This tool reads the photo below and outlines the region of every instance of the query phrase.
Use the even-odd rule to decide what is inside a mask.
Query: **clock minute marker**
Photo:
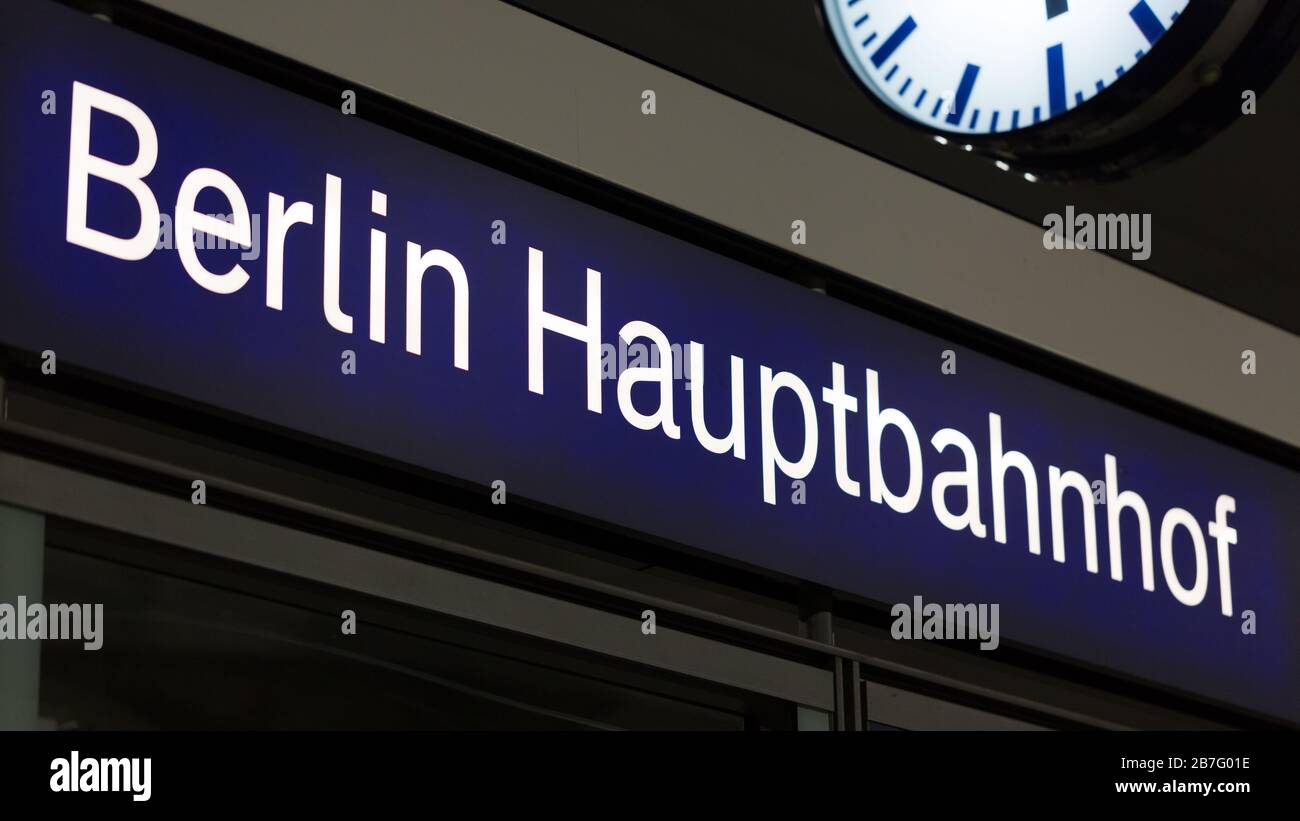
[[[1048,48],[1046,52],[1047,64],[1049,99],[1049,116],[1055,116],[1065,111],[1067,106],[1063,46],[1059,43]]]
[[[917,23],[909,14],[875,51],[870,58],[873,65],[879,70],[890,58],[898,48],[917,28]]]
[[[976,80],[980,70],[979,66],[968,63],[965,68],[954,97],[953,104],[946,118],[946,122],[951,125],[959,125],[962,118]]]
[[[1128,12],[1131,18],[1141,31],[1150,44],[1154,45],[1166,31],[1166,29],[1146,0],[1141,0]]]
[[[1046,0],[1046,11],[1047,19],[1052,19],[1061,14],[1069,11],[1068,0]]]

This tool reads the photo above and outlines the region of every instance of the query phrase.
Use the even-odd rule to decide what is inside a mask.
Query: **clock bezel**
[[[1147,163],[1190,150],[1240,116],[1240,101],[1228,106],[1245,87],[1263,92],[1289,60],[1300,41],[1300,3],[1273,0],[1233,3],[1189,3],[1178,19],[1135,66],[1095,96],[1057,116],[1013,130],[990,133],[951,131],[913,119],[879,96],[856,63],[851,43],[843,34],[833,0],[813,0],[838,59],[873,106],[907,129],[965,145],[1048,179],[1124,177]],[[1246,15],[1247,32],[1227,58],[1216,65],[1222,76],[1182,99],[1164,99],[1173,80],[1187,71],[1231,15]],[[1144,110],[1155,111],[1158,102],[1168,109],[1146,120],[1140,116]],[[1150,131],[1159,128],[1160,140],[1149,139]]]
[[[1114,101],[1120,94],[1111,93],[1117,90],[1164,85],[1158,75],[1175,73],[1167,69],[1175,65],[1180,67],[1194,55],[1227,15],[1230,4],[1190,2],[1179,18],[1136,64],[1095,96],[1054,116],[1010,130],[995,132],[974,132],[951,129],[910,117],[878,93],[872,80],[855,58],[856,51],[834,9],[841,0],[815,0],[815,4],[835,46],[837,54],[856,82],[878,106],[909,126],[959,142],[974,144],[992,144],[1023,135],[1052,133],[1052,127],[1083,109],[1097,110],[1106,109],[1100,116],[1112,120],[1117,113],[1130,107]],[[1165,72],[1152,64],[1162,61]]]

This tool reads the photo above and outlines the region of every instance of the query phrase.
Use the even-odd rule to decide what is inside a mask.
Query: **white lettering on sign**
[[[1076,466],[1036,465],[1029,455],[1016,449],[999,413],[988,412],[986,470],[980,470],[980,454],[969,434],[947,427],[928,440],[937,454],[953,447],[964,459],[964,468],[931,476],[930,499],[935,518],[946,528],[988,538],[979,503],[983,487],[990,493],[993,541],[1022,544],[1030,554],[1042,555],[1040,497],[1046,492],[1052,560],[1069,561],[1064,511],[1068,505],[1082,515],[1082,532],[1074,535],[1075,558],[1088,573],[1100,574],[1098,505],[1090,478]],[[128,100],[77,81],[73,87],[66,241],[123,260],[142,260],[154,251],[159,210],[155,193],[145,181],[158,156],[157,132],[146,113]],[[1108,453],[1094,469],[1104,472],[1104,521],[1110,579],[1125,582],[1125,559],[1146,591],[1154,591],[1159,577],[1178,603],[1200,606],[1211,590],[1209,536],[1214,542],[1220,610],[1225,617],[1234,615],[1229,547],[1237,543],[1237,531],[1227,521],[1238,505],[1234,496],[1220,494],[1204,531],[1200,513],[1179,507],[1153,512],[1137,489],[1121,488],[1119,458]],[[838,491],[868,500],[900,515],[917,515],[926,482],[924,441],[904,409],[887,404],[881,375],[870,367],[853,379],[865,389],[856,396],[842,364],[832,363],[820,398],[832,408],[831,438]],[[602,351],[605,345],[600,270],[586,269],[585,317],[573,318],[545,310],[544,251],[529,246],[527,269],[527,389],[544,395],[546,342],[551,342],[552,356],[581,356],[586,375],[586,409],[602,414]],[[814,392],[802,375],[758,364],[759,393],[761,495],[765,504],[778,505],[778,473],[786,480],[805,480],[816,465],[822,440]],[[177,244],[182,268],[200,287],[218,294],[236,293],[252,279],[239,263],[220,273],[204,267],[191,240],[196,229],[245,246],[254,241],[246,198],[236,181],[218,169],[199,167],[185,177],[176,198]],[[470,371],[469,273],[452,253],[407,242],[404,350],[423,356],[423,282],[430,273],[439,270],[451,280],[451,365]],[[692,388],[690,419],[696,443],[710,452],[745,460],[744,358],[730,354],[730,396],[705,397],[702,381]],[[674,440],[682,439],[668,365],[653,364],[621,372],[617,386],[618,408],[629,425]],[[323,317],[337,333],[352,334],[353,317],[340,303],[340,177],[325,173],[323,216]],[[282,310],[285,235],[293,225],[315,226],[316,205],[268,192],[266,306]],[[89,227],[87,193],[90,176],[124,188],[139,204],[140,224],[133,237],[117,237]],[[134,130],[139,145],[135,159],[124,166],[90,154],[91,112],[117,116]],[[666,334],[649,322],[635,319],[616,330],[621,343],[649,339],[661,362],[672,357]],[[384,299],[384,233],[372,227],[369,280],[371,301]],[[731,407],[731,430],[721,439],[706,430],[704,407],[708,401],[723,401]],[[196,197],[205,189],[218,190],[229,204],[230,222],[195,212]],[[631,397],[634,384],[657,383],[658,402],[651,413],[634,407]],[[374,304],[368,311],[371,341],[385,345],[384,311]],[[704,346],[690,342],[691,372],[704,373]],[[1010,521],[1008,496],[1025,499],[1024,521]],[[388,216],[388,196],[372,191],[372,216]],[[907,458],[885,464],[886,443],[903,446]],[[965,495],[965,509],[955,513],[948,504],[953,489]],[[1183,576],[1178,574],[1174,550],[1189,550]],[[778,442],[777,413],[792,421]],[[853,443],[865,443],[865,459],[850,452]],[[854,477],[853,464],[865,461],[867,469]]]

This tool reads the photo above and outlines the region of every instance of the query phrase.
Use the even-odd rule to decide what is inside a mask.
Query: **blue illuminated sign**
[[[59,7],[16,2],[0,11],[9,42],[0,58],[0,90],[9,107],[0,125],[0,341],[123,379],[476,483],[506,482],[508,493],[878,601],[986,602],[1000,605],[1002,638],[1235,706],[1300,722],[1300,505],[1298,474],[889,319],[813,293],[706,250]]]

